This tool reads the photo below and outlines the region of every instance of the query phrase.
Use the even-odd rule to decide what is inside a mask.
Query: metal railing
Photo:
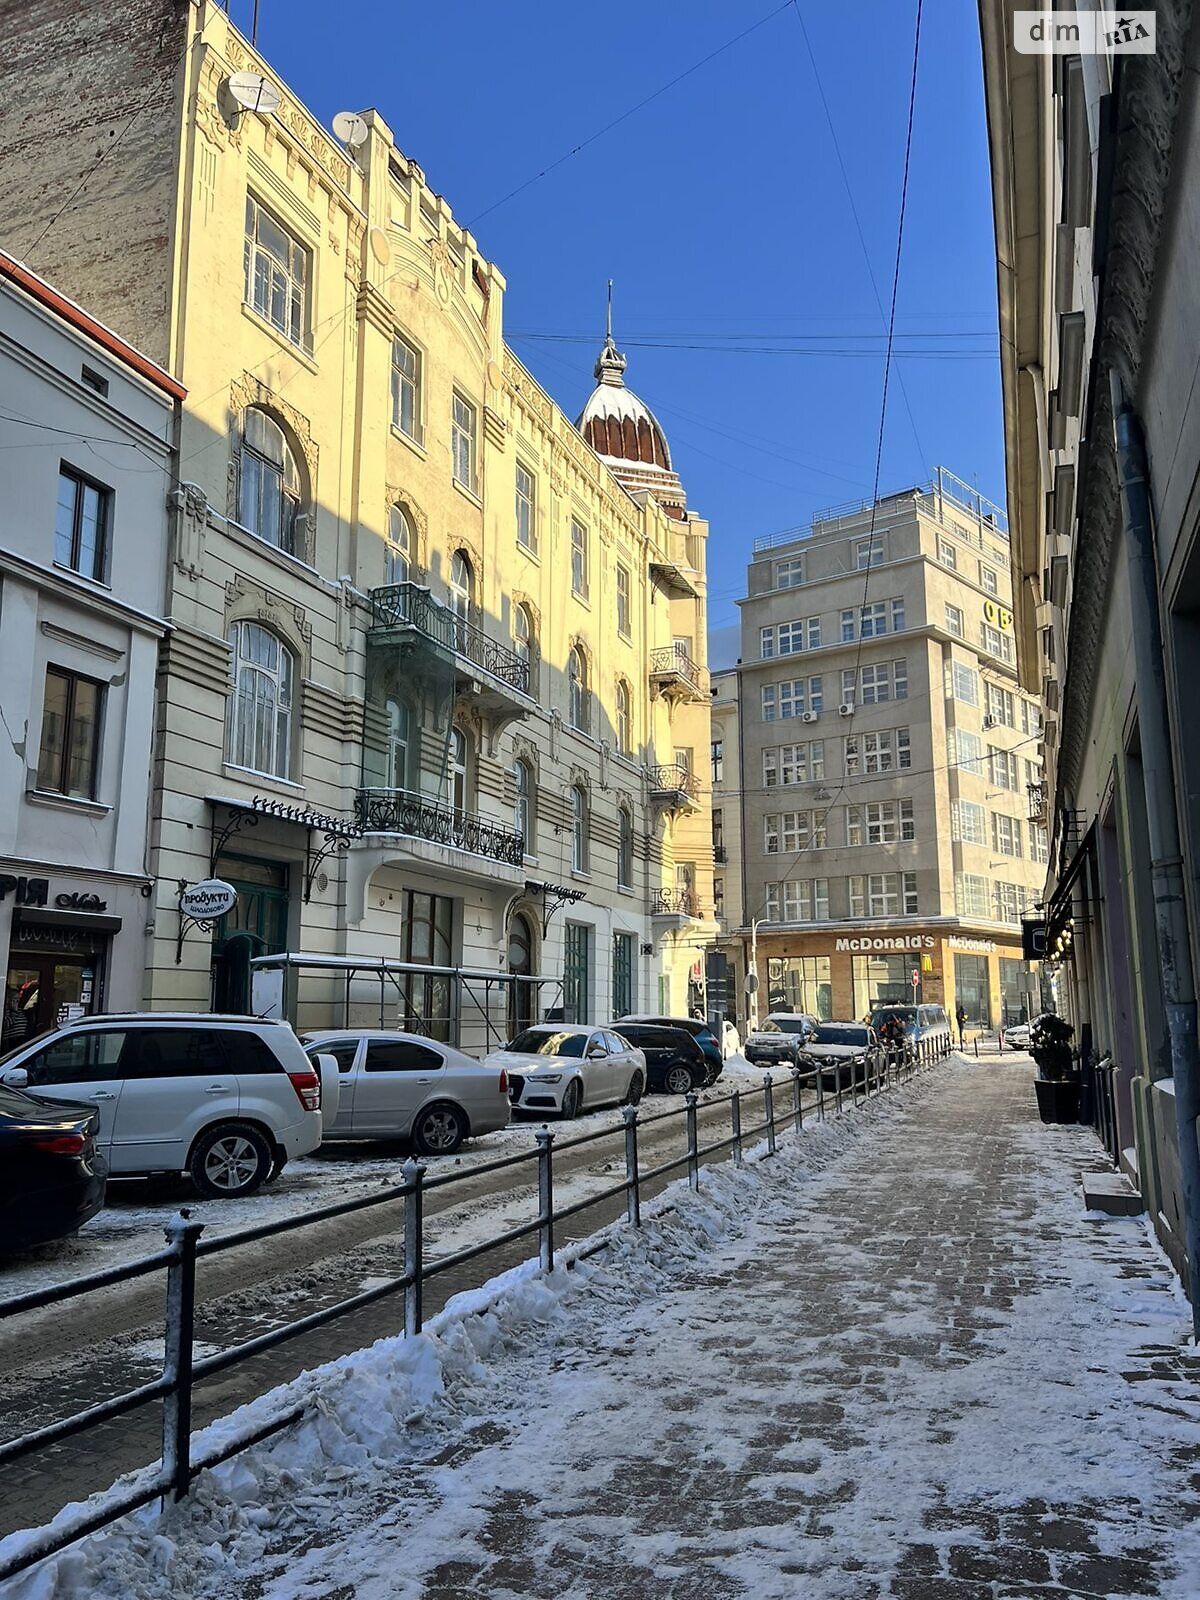
[[[650,766],[647,773],[652,794],[682,794],[692,799],[698,799],[700,792],[699,779],[683,763],[668,763]]]
[[[695,918],[699,915],[697,893],[693,888],[682,886],[671,888],[661,888],[653,890],[651,894],[651,916],[677,915]]]
[[[702,671],[683,644],[675,643],[669,646],[656,649],[650,652],[649,675],[653,679],[677,678],[697,695],[703,694]]]
[[[428,589],[409,581],[372,589],[371,596],[374,629],[412,628],[445,650],[463,659],[513,690],[528,695],[530,679],[529,663],[518,655],[515,650],[491,638],[477,625],[434,598]]]
[[[1116,1078],[1118,1067],[1111,1054],[1105,1054],[1091,1068],[1093,1083],[1092,1110],[1092,1125],[1114,1166],[1119,1168],[1121,1151],[1116,1099]]]
[[[1040,783],[1031,783],[1026,785],[1028,821],[1039,823],[1047,822],[1048,806],[1048,800],[1046,786]]]
[[[742,1165],[746,1140],[762,1137],[773,1156],[782,1131],[802,1132],[806,1114],[821,1120],[867,1102],[950,1052],[950,1040],[923,1040],[915,1050],[876,1049],[863,1061],[791,1068],[791,1104],[780,1111],[769,1075],[761,1087],[704,1101],[705,1113],[728,1106],[730,1134],[702,1146],[698,1135],[698,1096],[688,1092],[683,1107],[642,1116],[636,1106],[623,1107],[623,1124],[561,1139],[546,1126],[535,1133],[536,1148],[430,1178],[418,1160],[405,1162],[403,1181],[367,1195],[215,1238],[202,1239],[203,1225],[181,1211],[166,1227],[167,1248],[143,1259],[0,1302],[0,1321],[52,1305],[82,1301],[92,1294],[163,1270],[166,1275],[165,1350],[162,1374],[154,1380],[0,1445],[0,1469],[157,1401],[162,1401],[162,1454],[157,1471],[123,1492],[85,1503],[66,1523],[41,1529],[0,1564],[0,1583],[151,1501],[183,1499],[197,1475],[300,1421],[314,1405],[308,1399],[205,1453],[194,1453],[191,1425],[194,1386],[304,1334],[393,1296],[402,1295],[404,1334],[415,1336],[424,1325],[423,1292],[430,1280],[515,1242],[537,1237],[540,1270],[550,1273],[557,1257],[556,1225],[621,1196],[629,1225],[640,1227],[643,1187],[686,1171],[691,1190],[700,1188],[701,1159],[729,1152],[734,1165]],[[208,1257],[403,1200],[404,1270],[355,1294],[216,1353],[197,1357],[194,1324],[198,1263]],[[498,1171],[537,1166],[537,1215],[476,1244],[430,1260],[425,1253],[424,1196]],[[572,1204],[554,1205],[554,1155],[614,1139],[624,1141],[625,1176]],[[639,1129],[674,1122],[684,1125],[685,1152],[648,1169],[640,1165]],[[747,1128],[742,1121],[742,1108],[761,1096],[763,1121]],[[599,1251],[608,1241],[603,1233],[577,1249],[573,1260]]]
[[[524,858],[524,840],[519,832],[491,819],[461,810],[431,797],[403,789],[368,788],[357,791],[355,817],[365,831],[408,835],[462,850],[468,853],[520,867]]]

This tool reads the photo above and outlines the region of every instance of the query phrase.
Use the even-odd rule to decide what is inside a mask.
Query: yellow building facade
[[[304,1027],[346,1020],[422,1028],[475,1049],[542,1013],[603,1021],[633,1010],[688,1010],[702,999],[695,978],[713,924],[704,583],[707,525],[688,511],[660,432],[649,438],[610,337],[581,424],[591,437],[615,406],[633,425],[592,446],[503,343],[504,280],[374,111],[353,119],[345,144],[327,133],[214,6],[164,7],[183,37],[173,101],[148,111],[129,155],[170,161],[170,215],[166,246],[141,264],[163,292],[127,293],[109,251],[121,219],[103,179],[71,215],[54,276],[186,383],[166,612],[172,627],[161,662],[145,996],[152,1007],[280,1007]],[[214,876],[238,890],[238,905],[211,928],[180,917],[180,888]]]

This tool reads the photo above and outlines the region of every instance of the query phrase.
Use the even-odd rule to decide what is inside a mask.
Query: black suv
[[[707,1085],[714,1084],[724,1070],[724,1059],[721,1043],[706,1021],[696,1018],[641,1014],[634,1014],[614,1022],[613,1026],[616,1031],[624,1033],[626,1024],[647,1024],[686,1031],[696,1040],[708,1064]]]
[[[679,1094],[703,1087],[709,1080],[709,1064],[698,1040],[689,1031],[677,1026],[621,1022],[614,1025],[615,1030],[631,1045],[641,1050],[646,1058],[648,1090]]]

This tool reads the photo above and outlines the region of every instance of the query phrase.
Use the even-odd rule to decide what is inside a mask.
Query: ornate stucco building
[[[687,1006],[693,968],[713,930],[705,628],[705,522],[689,512],[661,428],[628,388],[610,335],[577,429],[503,342],[504,279],[373,110],[359,116],[345,145],[328,134],[214,5],[123,0],[121,37],[102,63],[112,95],[140,111],[117,160],[99,169],[39,247],[70,287],[186,382],[158,694],[148,1002],[156,1006],[281,1005],[301,1024],[380,1017],[481,1046],[516,1022],[548,1010],[602,1020],[635,1008]],[[52,63],[69,8],[42,4],[23,31],[0,122],[18,143],[30,60]],[[179,886],[212,875],[235,886],[239,904],[212,930],[180,922]],[[5,228],[38,234],[62,198],[49,178],[38,193],[0,191]],[[82,111],[59,129],[54,161],[87,166],[93,131]],[[256,74],[258,110],[240,105],[230,78]],[[252,970],[251,961],[284,951],[303,959]]]

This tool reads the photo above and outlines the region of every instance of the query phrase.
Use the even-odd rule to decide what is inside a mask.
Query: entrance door
[[[510,922],[508,955],[510,972],[516,980],[510,988],[508,1023],[510,1040],[530,1026],[534,1018],[535,986],[527,980],[533,975],[534,936],[530,922],[524,914],[518,912],[513,915]]]
[[[13,955],[7,971],[3,1019],[0,1025],[0,1047],[8,1049],[51,1029],[93,1013],[98,1001],[97,963],[94,957],[71,958],[31,952]]]
[[[251,1010],[249,960],[258,955],[279,953],[286,950],[290,899],[289,864],[233,855],[220,856],[216,874],[238,890],[238,904],[215,925],[213,937],[213,1009],[220,1014],[248,1014]]]

